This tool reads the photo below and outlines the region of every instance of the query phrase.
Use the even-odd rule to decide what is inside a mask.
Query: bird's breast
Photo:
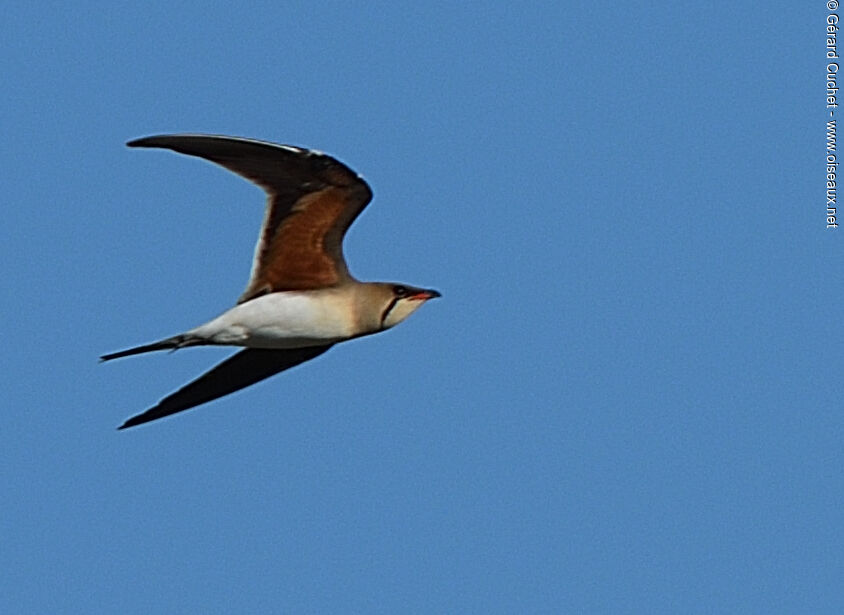
[[[216,343],[262,348],[289,348],[310,346],[341,341],[357,335],[353,304],[335,293],[314,291],[287,291],[267,294],[238,305],[193,332]]]

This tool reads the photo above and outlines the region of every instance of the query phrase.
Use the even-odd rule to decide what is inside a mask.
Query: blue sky
[[[127,8],[110,3],[8,6],[0,26],[2,209],[0,245],[4,274],[2,379],[0,609],[4,612],[712,613],[841,612],[844,411],[840,393],[843,236],[824,227],[824,5],[777,2],[712,8],[674,3],[384,4],[265,3],[233,10],[223,3]],[[194,411],[122,433],[114,428],[231,353],[224,349],[192,349],[99,365],[98,355],[183,331],[231,306],[245,286],[264,201],[259,189],[210,164],[167,152],[128,150],[125,140],[168,131],[229,134],[317,148],[335,155],[368,178],[376,196],[346,237],[350,269],[361,279],[398,280],[443,292],[399,328],[335,348],[311,363]]]

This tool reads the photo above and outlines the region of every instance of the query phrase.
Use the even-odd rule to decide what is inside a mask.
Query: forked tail
[[[101,362],[109,361],[115,359],[154,351],[167,350],[175,350],[189,346],[200,345],[204,343],[201,339],[192,338],[184,334],[180,334],[169,338],[152,343],[104,355],[99,358]]]

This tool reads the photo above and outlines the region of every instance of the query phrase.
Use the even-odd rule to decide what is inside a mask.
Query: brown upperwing
[[[372,193],[366,182],[350,169],[330,156],[300,148],[238,138],[207,135],[164,135],[143,138],[127,143],[133,147],[160,147],[212,161],[252,181],[262,187],[268,194],[267,209],[253,264],[252,275],[246,290],[239,300],[239,304],[268,292],[316,289],[334,285],[348,279],[349,275],[342,253],[342,240],[347,229],[371,199]]]

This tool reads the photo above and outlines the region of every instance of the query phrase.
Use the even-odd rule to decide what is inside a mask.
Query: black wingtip
[[[132,417],[128,419],[121,425],[117,429],[118,431],[126,429],[146,422],[145,420],[136,420],[143,416],[143,414]]]
[[[163,134],[161,135],[155,135],[137,138],[126,142],[127,147],[169,147],[169,141],[172,137],[187,136],[189,135],[171,135]],[[194,135],[197,136],[204,136],[202,135]]]
[[[131,147],[144,147],[146,142],[150,137],[143,137],[135,139],[126,142],[126,146]]]

